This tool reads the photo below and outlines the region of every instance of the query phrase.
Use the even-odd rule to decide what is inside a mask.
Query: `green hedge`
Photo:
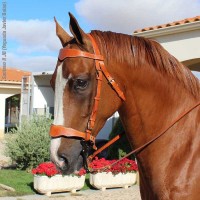
[[[13,129],[11,133],[13,134],[13,135],[12,139],[8,140],[7,143],[7,154],[17,166],[18,167],[16,168],[29,170],[36,166],[40,163],[42,162],[49,161],[50,157],[49,147],[50,145],[49,129],[52,122],[52,120],[43,116],[34,116],[29,120],[23,120],[20,127],[17,127],[17,130]]]
[[[114,127],[109,136],[109,140],[113,138],[119,134],[122,133],[124,133],[122,137],[108,148],[108,159],[119,159],[124,156],[131,151],[131,148],[126,136],[125,133],[123,126],[120,120],[121,119],[118,119]],[[135,158],[134,155],[132,155],[128,158],[134,159]]]

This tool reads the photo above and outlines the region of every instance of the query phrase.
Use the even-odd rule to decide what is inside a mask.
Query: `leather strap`
[[[108,81],[109,83],[116,92],[120,98],[124,101],[125,101],[125,97],[124,94],[117,84],[114,79],[110,74],[106,68],[104,64],[103,60],[95,60],[96,64],[96,70],[98,71],[102,71],[103,73],[103,74]],[[87,35],[89,36],[93,46],[94,52],[95,54],[99,55],[100,53],[99,49],[93,37],[89,34]]]
[[[114,79],[109,73],[106,68],[104,64],[104,62],[100,62],[100,66],[104,75],[108,81],[108,82],[111,86],[116,92],[120,98],[124,101],[126,100],[124,94],[121,89],[120,89],[118,85]]]
[[[96,60],[100,60],[103,61],[104,59],[102,55],[98,54],[92,54],[88,52],[83,51],[75,49],[71,49],[63,48],[61,49],[60,50],[59,55],[58,57],[60,61],[64,61],[63,60],[70,57],[71,58],[82,57]]]
[[[82,138],[86,141],[90,141],[94,143],[95,142],[95,138],[89,133],[85,134],[87,133],[81,132],[71,128],[67,128],[63,126],[59,125],[51,125],[50,130],[50,136],[53,137],[58,137],[62,136],[69,137],[77,137]]]
[[[92,130],[94,127],[96,119],[97,111],[98,111],[98,107],[100,99],[102,83],[102,77],[103,79],[102,75],[103,77],[102,71],[100,67],[100,62],[99,60],[95,60],[96,76],[97,82],[96,95],[95,95],[93,107],[92,112],[89,119],[87,127],[87,130]],[[99,49],[98,47],[92,36],[89,33],[88,35],[92,43],[95,56],[96,54],[99,55],[100,53]]]
[[[95,65],[97,73],[97,84],[96,95],[94,99],[94,103],[92,113],[90,116],[88,123],[88,128],[86,129],[92,130],[95,124],[96,117],[99,103],[100,99],[102,82],[102,73],[108,81],[112,87],[116,92],[121,99],[125,101],[125,97],[123,93],[120,89],[118,85],[115,81],[111,76],[107,70],[105,66],[103,61],[101,60],[97,60],[96,58],[95,63]],[[88,35],[92,43],[95,56],[96,55],[100,55],[100,52],[98,47],[93,37],[90,34]]]
[[[101,152],[107,148],[118,140],[122,137],[123,133],[122,133],[118,135],[114,137],[114,138],[109,141],[104,145],[97,150],[91,155],[88,157],[88,162],[92,161],[93,158]]]

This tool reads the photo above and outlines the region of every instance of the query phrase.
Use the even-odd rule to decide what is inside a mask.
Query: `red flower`
[[[47,175],[45,176],[51,177],[57,174],[60,174],[60,171],[58,171],[55,164],[51,162],[45,162],[40,164],[36,167],[37,168],[32,169],[32,174],[43,175]],[[82,169],[76,174],[74,175],[81,176],[86,174],[86,171],[83,169]]]
[[[134,160],[130,160],[126,158],[123,159],[116,163],[116,160],[106,160],[105,158],[99,159],[96,156],[95,159],[91,162],[89,166],[91,169],[92,173],[103,172],[112,172],[113,174],[117,174],[121,172],[121,173],[134,172],[138,170],[138,168],[136,162]],[[113,164],[114,162],[115,164]]]
[[[78,173],[77,176],[81,176],[86,174],[86,170],[83,168],[81,168]]]
[[[50,177],[60,173],[57,169],[55,165],[51,162],[44,162],[46,163],[42,163],[37,166],[39,167],[37,167],[33,169],[32,168],[32,173],[35,174],[42,175],[46,175]]]

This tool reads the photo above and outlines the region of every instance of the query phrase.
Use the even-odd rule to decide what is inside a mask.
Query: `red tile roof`
[[[31,75],[31,72],[25,71],[23,71],[19,69],[6,67],[6,79],[3,79],[3,67],[0,67],[0,81],[10,81],[17,82],[21,82],[23,76],[30,75]]]
[[[195,16],[197,17],[187,18],[182,20],[169,23],[161,25],[154,26],[141,29],[134,31],[134,33],[136,33],[148,31],[155,30],[163,28],[170,27],[174,26],[181,25],[194,22],[199,21],[200,21],[200,16]]]

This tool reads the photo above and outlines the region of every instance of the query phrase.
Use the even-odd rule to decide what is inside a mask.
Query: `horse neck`
[[[127,69],[125,77],[123,81],[127,87],[126,88],[126,101],[120,109],[119,112],[126,131],[128,137],[132,143],[132,146],[135,148],[140,146],[151,139],[157,135],[182,113],[199,101],[200,97],[194,97],[191,92],[187,90],[183,84],[175,78],[163,74],[152,68],[143,68],[141,69],[136,69],[129,71]]]
[[[129,141],[133,149],[138,148],[157,136],[171,124],[176,118],[200,101],[200,95],[195,96],[189,91],[185,87],[181,82],[167,75],[164,75],[154,69],[135,69],[127,68],[123,81],[126,90],[125,91],[126,100],[119,110],[119,113]],[[165,133],[162,137],[150,144],[136,155],[140,173],[141,192],[144,197],[146,193],[154,199],[152,191],[155,190],[162,193],[157,186],[162,185],[164,186],[166,180],[170,175],[171,171],[169,169],[177,165],[177,158],[182,157],[185,161],[190,156],[184,152],[187,152],[188,145],[192,143],[198,135],[200,128],[196,130],[196,135],[194,128],[198,126],[197,124],[200,114],[194,115],[198,112],[198,108],[183,120],[179,122]],[[177,175],[181,169],[181,168],[177,168]],[[175,153],[176,148],[181,151]],[[179,146],[183,144],[183,141],[186,141],[183,146]],[[189,124],[184,125],[185,122]],[[198,137],[196,141],[199,141]],[[193,155],[194,152],[190,153]]]

